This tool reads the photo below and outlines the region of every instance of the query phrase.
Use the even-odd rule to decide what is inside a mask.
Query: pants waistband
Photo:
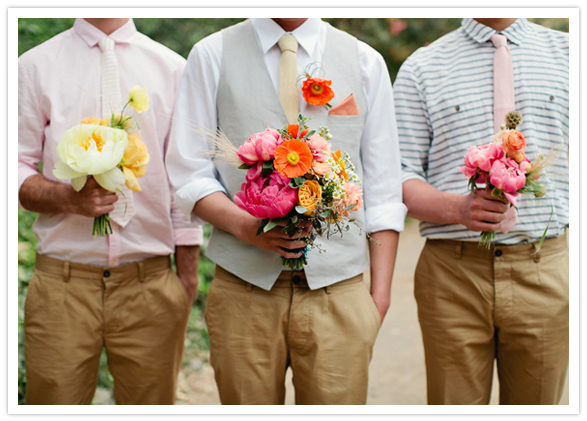
[[[304,288],[309,289],[306,276],[304,271],[293,271],[285,270],[280,273],[272,288]],[[218,265],[216,265],[216,271],[215,275],[223,279],[231,282],[240,283],[250,288],[254,287],[253,285],[230,272],[229,272]],[[363,273],[356,276],[336,283],[323,288],[329,293],[333,286],[334,287],[355,283],[363,281]]]
[[[532,259],[538,262],[541,257],[562,252],[568,248],[568,233],[566,233],[554,238],[545,239],[540,249],[538,251],[538,242],[512,245],[503,245],[495,244],[488,248],[483,246],[479,246],[477,241],[464,241],[427,239],[426,246],[444,250],[446,252],[454,252],[457,258],[464,256],[495,260],[521,260]]]
[[[103,279],[108,278],[113,280],[123,278],[127,278],[138,277],[141,282],[145,279],[146,275],[171,268],[170,256],[159,256],[115,267],[107,267],[95,266],[66,261],[36,254],[35,268],[41,271],[57,275],[63,275],[66,282],[71,278]]]

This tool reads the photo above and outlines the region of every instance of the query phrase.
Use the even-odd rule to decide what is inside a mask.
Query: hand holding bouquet
[[[520,112],[512,111],[506,115],[506,124],[499,133],[493,136],[494,142],[477,147],[470,147],[465,158],[465,166],[458,169],[469,179],[469,188],[473,194],[480,188],[477,184],[484,184],[493,197],[505,199],[517,210],[517,200],[521,200],[521,195],[526,194],[541,198],[546,192],[546,186],[540,181],[541,173],[550,160],[540,156],[533,163],[526,157],[524,151],[527,145],[524,135],[514,129],[523,121]],[[495,242],[495,232],[485,232],[481,233],[480,245],[489,247]],[[513,225],[501,227],[506,234]]]
[[[280,130],[268,128],[263,132],[253,135],[235,152],[242,163],[239,168],[247,170],[246,179],[234,199],[237,205],[261,221],[257,234],[266,232],[280,225],[289,237],[293,237],[307,225],[311,226],[310,234],[304,240],[306,245],[302,250],[302,256],[295,259],[282,258],[284,266],[299,270],[307,263],[307,247],[312,246],[316,236],[340,234],[349,229],[347,222],[354,222],[350,212],[358,211],[362,204],[362,193],[358,176],[353,172],[354,168],[349,156],[338,151],[332,153],[329,141],[332,137],[327,127],[320,127],[317,132],[308,128],[306,116],[300,115],[297,124],[289,125]]]
[[[55,164],[53,173],[58,180],[71,179],[72,188],[79,192],[86,184],[87,176],[91,175],[102,188],[114,192],[120,192],[122,184],[134,191],[141,191],[137,178],[143,176],[146,171],[145,167],[150,159],[146,146],[139,135],[134,132],[139,129],[138,124],[134,118],[123,114],[128,104],[138,113],[145,111],[149,108],[149,99],[145,88],[134,86],[129,93],[129,99],[119,114],[112,111],[111,117],[99,120],[95,117],[82,119],[81,124],[72,127],[63,134],[58,142],[57,151],[59,159]],[[93,235],[102,236],[112,232],[109,215],[105,214],[94,218]]]

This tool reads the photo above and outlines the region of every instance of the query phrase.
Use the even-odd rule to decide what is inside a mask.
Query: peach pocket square
[[[347,116],[360,115],[359,109],[353,94],[352,93],[348,96],[338,104],[332,108],[330,110],[328,114],[331,115],[336,115]]]

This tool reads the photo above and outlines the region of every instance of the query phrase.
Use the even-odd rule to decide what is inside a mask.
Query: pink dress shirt
[[[146,87],[150,98],[150,109],[138,115],[142,138],[148,148],[151,158],[146,173],[139,181],[143,191],[134,193],[134,202],[137,213],[124,229],[113,223],[113,235],[93,238],[92,233],[93,219],[76,214],[41,214],[32,228],[38,238],[37,253],[64,260],[99,266],[115,266],[142,260],[146,258],[173,253],[176,245],[201,245],[203,239],[201,226],[191,223],[174,202],[174,192],[169,183],[164,163],[177,90],[185,62],[182,57],[137,31],[134,22],[130,21],[108,36],[115,41],[115,52],[119,66],[121,95],[125,101],[130,88],[135,85]],[[47,179],[56,180],[52,173],[57,157],[56,149],[59,138],[68,129],[86,117],[102,117],[100,90],[100,65],[101,53],[98,43],[105,34],[83,19],[77,19],[73,27],[25,53],[19,59],[19,188],[28,177],[40,173],[38,164],[43,163],[43,174]]]

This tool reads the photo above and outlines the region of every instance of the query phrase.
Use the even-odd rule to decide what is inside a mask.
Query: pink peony
[[[314,134],[308,138],[307,144],[310,148],[313,156],[313,159],[319,162],[326,162],[330,154],[331,144],[327,142],[324,138],[316,134]]]
[[[282,217],[288,214],[297,202],[298,195],[296,189],[289,187],[289,178],[282,176],[275,170],[268,178],[260,177],[256,179],[252,178],[241,185],[241,191],[235,195],[235,202],[240,208],[245,210],[254,217],[262,219],[270,218],[270,219]]]
[[[465,158],[465,165],[469,170],[473,169],[476,173],[477,168],[486,172],[490,171],[493,162],[502,158],[504,154],[503,148],[498,144],[494,143],[490,143],[479,147],[470,147]]]
[[[341,211],[344,217],[349,217],[351,211],[358,211],[362,205],[362,192],[360,186],[356,184],[351,182],[347,182],[344,186],[345,192],[345,199],[341,200],[340,205],[342,209],[352,205],[356,205],[353,208]]]
[[[259,161],[252,167],[248,170],[247,171],[246,177],[246,181],[252,181],[250,182],[256,181],[260,178],[262,173],[263,163],[262,161]]]
[[[526,176],[520,169],[518,164],[515,160],[508,158],[494,161],[489,174],[490,181],[493,186],[501,190],[512,205],[516,206],[516,198],[520,195],[516,192],[526,185]]]
[[[237,154],[243,163],[249,165],[253,165],[260,161],[267,161],[273,158],[275,150],[283,141],[281,135],[275,130],[269,127],[263,132],[252,135],[243,145],[238,148]]]

